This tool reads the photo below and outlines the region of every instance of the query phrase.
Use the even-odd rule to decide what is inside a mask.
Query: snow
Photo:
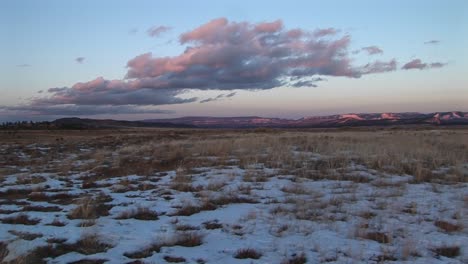
[[[396,117],[395,114],[391,113],[382,113],[381,115],[381,119],[389,119],[394,120],[398,119],[397,115]]]
[[[98,218],[95,225],[90,227],[79,227],[80,219],[68,220],[67,215],[76,205],[58,205],[51,202],[36,202],[22,199],[31,205],[58,206],[64,209],[59,212],[23,212],[31,217],[42,219],[38,225],[24,225],[0,224],[0,240],[8,242],[9,255],[4,261],[9,261],[39,246],[47,245],[48,238],[66,238],[68,243],[74,243],[84,234],[99,234],[102,240],[113,245],[108,251],[87,256],[74,252],[48,259],[48,263],[67,263],[85,258],[96,259],[107,259],[109,263],[125,263],[133,260],[122,253],[137,251],[153,243],[170,239],[182,231],[175,231],[175,219],[178,225],[185,224],[197,227],[197,232],[203,236],[203,244],[195,247],[163,247],[159,253],[155,252],[143,261],[151,263],[163,263],[165,255],[184,257],[188,263],[195,263],[199,258],[209,263],[278,263],[294,254],[304,253],[310,263],[326,262],[337,263],[378,263],[378,257],[388,252],[397,259],[396,263],[468,263],[468,243],[466,211],[466,198],[468,194],[468,185],[464,183],[449,185],[423,183],[410,185],[412,176],[385,174],[370,170],[361,165],[348,168],[345,173],[351,176],[366,176],[370,181],[365,183],[349,181],[329,180],[318,181],[281,173],[277,169],[267,168],[262,164],[255,164],[246,168],[235,166],[193,168],[191,176],[192,185],[206,187],[210,184],[223,184],[222,188],[214,191],[204,190],[202,194],[210,198],[231,194],[250,197],[258,203],[233,203],[220,206],[216,210],[204,211],[188,216],[176,216],[177,207],[189,204],[198,205],[203,200],[194,193],[174,191],[170,187],[177,172],[169,171],[146,177],[135,175],[108,178],[97,181],[98,186],[111,186],[86,189],[80,189],[80,174],[69,176],[75,182],[68,193],[82,195],[95,195],[102,192],[112,197],[110,215]],[[45,182],[37,184],[15,185],[18,174],[7,176],[0,190],[14,189],[45,188],[45,193],[53,194],[47,190],[65,188],[65,184],[58,175],[51,173],[36,174],[45,178]],[[119,214],[140,207],[150,208],[159,214],[159,220],[115,219]],[[135,181],[139,183],[156,184],[156,189],[121,192],[112,192],[122,180]],[[461,255],[454,258],[436,257],[430,248],[444,245],[457,245],[461,247]],[[434,225],[435,220],[460,221],[463,227],[459,232],[445,233]],[[364,238],[357,233],[366,231],[385,232],[392,236],[391,242],[386,244]],[[254,248],[263,254],[259,260],[233,258],[236,251],[243,248]],[[8,232],[10,230],[44,234],[32,241],[25,241]],[[242,179],[247,172],[260,173],[268,178],[265,182],[249,182]],[[413,247],[420,257],[410,256],[405,261],[402,252],[407,244]],[[222,224],[222,228],[210,230],[203,227],[203,222],[214,221]],[[21,210],[23,206],[1,203],[0,210]],[[284,192],[287,186],[299,186],[304,190],[300,193]],[[66,223],[64,227],[46,225],[57,218]],[[318,154],[294,152],[294,155],[307,155],[312,159],[321,158]],[[239,189],[248,185],[251,189],[250,194],[242,194]],[[368,219],[361,217],[366,211],[376,215]],[[169,192],[172,199],[166,200],[160,194]],[[409,206],[415,208],[415,213],[404,213]],[[0,219],[20,214],[0,214]],[[461,215],[461,219],[450,219],[457,214]],[[284,208],[278,213],[272,212],[279,207]],[[296,217],[303,212],[304,217]],[[149,180],[160,179],[155,183]],[[363,223],[367,228],[360,228]]]
[[[340,118],[343,119],[347,118],[350,119],[363,120],[365,119],[356,114],[343,114],[345,115],[341,115]]]

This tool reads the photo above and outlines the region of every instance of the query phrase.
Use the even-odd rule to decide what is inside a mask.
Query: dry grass
[[[61,227],[66,225],[66,223],[57,218],[55,218],[52,222],[47,224],[48,225],[54,226]]]
[[[176,263],[185,262],[186,260],[185,258],[181,257],[168,256],[164,256],[163,258],[166,262],[171,263]]]
[[[158,220],[158,216],[157,212],[153,211],[148,208],[143,207],[139,207],[136,209],[129,210],[121,213],[115,218],[118,219],[128,219],[132,218],[140,220]]]
[[[454,224],[446,221],[440,220],[436,221],[435,221],[434,225],[446,232],[454,232],[458,231],[462,229],[461,225],[457,224]]]
[[[177,210],[173,215],[176,216],[189,216],[198,213],[202,211],[207,211],[216,210],[217,206],[213,203],[209,201],[205,201],[201,206],[190,204],[191,203],[186,204]]]
[[[203,223],[204,228],[209,230],[218,229],[222,228],[223,226],[222,224],[217,221],[219,220],[215,220],[213,221],[208,221]]]
[[[19,214],[15,216],[12,216],[1,219],[1,222],[5,224],[11,224],[18,225],[16,224],[29,225],[34,225],[38,224],[41,220],[37,218],[31,218],[27,215],[22,213]]]
[[[192,225],[184,224],[178,224],[180,225],[176,225],[175,228],[176,231],[193,231],[198,230],[201,228]]]
[[[28,205],[23,207],[22,211],[30,211],[47,212],[58,212],[62,211],[62,208],[58,206],[48,206],[32,205]]]
[[[424,129],[386,129],[378,130],[365,128],[352,130],[323,130],[317,129],[296,131],[292,130],[267,130],[263,131],[245,130],[240,131],[218,130],[163,130],[159,129],[115,131],[109,135],[109,131],[93,131],[88,133],[69,131],[65,134],[59,131],[44,133],[37,131],[21,131],[23,144],[39,143],[50,148],[47,158],[33,150],[23,147],[23,151],[32,157],[28,164],[41,171],[40,167],[48,165],[51,160],[64,157],[67,152],[72,152],[78,143],[85,144],[90,148],[100,149],[87,154],[80,153],[80,159],[93,161],[79,169],[91,170],[95,179],[134,174],[139,175],[150,175],[158,171],[173,170],[198,166],[213,166],[226,164],[226,160],[233,156],[239,159],[238,165],[246,168],[255,163],[263,163],[269,167],[301,172],[305,178],[328,178],[347,177],[338,171],[352,164],[360,164],[379,171],[412,175],[414,183],[429,181],[434,182],[468,182],[468,171],[461,166],[468,160],[468,134],[462,129],[440,129],[436,130]],[[13,164],[7,153],[15,153],[15,146],[6,148],[0,155],[0,160],[8,161],[9,165]],[[266,175],[258,175],[249,172],[246,176],[247,181],[267,181]],[[307,153],[320,153],[321,159],[310,159]],[[451,168],[446,172],[435,174],[434,170],[443,167]],[[176,176],[176,182],[185,177],[183,173]],[[369,179],[357,177],[351,180],[364,181]],[[90,182],[85,182],[85,187],[90,188],[94,185]],[[63,170],[62,163],[57,164],[57,171]],[[295,155],[290,155],[293,149],[299,152]],[[13,140],[7,136],[0,141]],[[118,153],[118,160],[113,155],[114,151]],[[34,182],[41,179],[25,179]],[[56,138],[65,138],[58,143]],[[202,157],[217,157],[215,160]]]
[[[69,247],[75,251],[82,254],[87,255],[95,254],[100,252],[104,252],[108,249],[112,247],[113,246],[109,244],[102,241],[100,235],[98,234],[84,234],[76,243],[69,245],[63,244],[67,247]]]
[[[432,248],[432,251],[438,256],[442,256],[452,258],[456,257],[460,255],[460,247],[456,245],[450,245],[452,246],[446,245],[441,246]]]
[[[4,258],[8,255],[9,251],[7,248],[8,245],[4,242],[0,242],[0,262],[3,261]]]
[[[175,246],[190,247],[195,247],[201,245],[203,242],[203,237],[200,233],[194,232],[183,232],[174,234],[174,236],[169,238],[163,239],[163,241],[159,241],[152,244],[139,251],[134,252],[130,252],[124,253],[124,256],[134,259],[145,258],[151,256],[155,252],[159,253],[162,247],[171,247]]]
[[[77,252],[86,255],[90,255],[106,251],[113,246],[101,241],[99,234],[83,234],[79,240],[76,243],[70,244],[59,243],[55,244],[49,244],[45,246],[41,246],[36,248],[32,251],[12,261],[12,263],[48,263],[43,259],[48,258],[54,258],[66,254],[70,252]]]
[[[392,240],[391,236],[385,233],[381,232],[368,232],[362,237],[364,238],[376,241],[377,242],[385,244],[390,243]]]
[[[258,194],[271,178],[280,175],[291,182],[282,188],[284,200],[279,198],[272,202],[286,202],[280,206],[272,205],[270,213],[277,217],[290,216],[327,225],[335,221],[347,221],[347,206],[359,201],[353,193],[366,182],[374,190],[365,197],[373,204],[362,212],[354,211],[352,217],[359,216],[363,224],[356,227],[355,237],[376,241],[384,247],[400,246],[402,258],[407,259],[419,255],[411,241],[400,243],[401,234],[395,231],[386,234],[375,225],[381,210],[393,210],[408,217],[417,217],[425,210],[424,206],[405,202],[396,206],[393,202],[416,183],[431,183],[428,190],[437,193],[445,191],[448,183],[454,186],[468,182],[468,134],[465,128],[377,129],[362,128],[347,130],[198,130],[159,130],[95,131],[62,133],[58,131],[46,133],[40,131],[20,132],[21,138],[14,138],[16,144],[6,145],[0,152],[0,167],[20,166],[29,168],[31,173],[47,172],[62,175],[58,178],[66,188],[82,186],[83,194],[67,193],[67,189],[55,189],[43,184],[39,187],[5,188],[0,193],[0,205],[23,205],[22,211],[53,212],[69,210],[70,206],[42,206],[32,202],[47,202],[59,205],[77,204],[67,213],[68,219],[83,219],[79,226],[93,226],[99,217],[109,215],[110,204],[106,197],[93,194],[98,187],[108,187],[116,192],[140,191],[154,194],[159,198],[172,199],[181,192],[193,192],[195,199],[176,208],[170,216],[188,216],[207,210],[215,210],[227,205],[239,203],[265,203],[264,197]],[[132,258],[146,257],[166,246],[196,246],[202,243],[202,236],[195,232],[199,227],[175,224],[175,235],[137,251],[126,254]],[[207,187],[198,186],[194,174],[203,174],[194,168],[207,166],[220,168],[233,165],[243,169],[246,173],[235,173],[218,178],[212,177]],[[433,228],[451,235],[464,229],[462,218],[449,215],[423,221]],[[62,241],[46,247],[38,248],[30,263],[42,263],[45,256],[52,257],[67,253],[71,246]],[[158,214],[146,207],[122,212],[116,219],[158,220]],[[301,184],[310,180],[324,180],[345,181],[325,196],[320,191]],[[22,212],[2,210],[6,214],[16,214],[0,219],[3,224],[37,224],[41,219],[32,219]],[[461,247],[450,245],[429,249],[437,256],[455,257],[460,254]],[[95,237],[72,245],[85,253],[90,247],[102,248],[102,243]],[[163,194],[159,189],[161,178],[168,169],[176,171]],[[44,182],[44,178],[35,176],[17,177],[16,184],[35,184]],[[271,232],[279,237],[284,232],[294,232],[294,226],[272,225]],[[223,228],[231,232],[229,225],[224,226],[216,221],[202,223],[201,228],[208,230]],[[375,179],[384,173],[407,176],[408,180],[393,182],[384,177]],[[305,254],[285,258],[282,263],[306,263]],[[394,259],[393,253],[384,252],[375,256],[375,262]],[[118,176],[113,186],[102,185],[96,181]],[[50,148],[46,154],[27,146],[31,143]],[[232,227],[232,232],[237,235],[248,234],[249,230]],[[245,182],[231,189],[230,181],[237,178]],[[47,225],[62,226],[67,225],[58,218]],[[144,182],[125,177],[132,174],[143,176]],[[0,173],[19,173],[19,169],[0,169]],[[85,176],[77,179],[68,176],[77,172],[83,172]],[[274,175],[264,173],[263,168],[277,169]],[[18,150],[27,155],[28,159],[18,160]],[[11,135],[0,139],[0,143],[12,140]],[[77,146],[92,150],[82,153],[77,150]],[[0,246],[0,258],[6,249],[3,242]],[[26,234],[18,233],[18,237],[34,239]],[[101,260],[83,259],[82,263],[91,262]],[[256,250],[246,248],[247,255]],[[79,165],[74,161],[86,161]],[[363,175],[353,172],[367,172]]]
[[[258,251],[252,248],[245,248],[237,250],[234,256],[234,258],[241,259],[257,259],[261,258],[262,255],[263,254]]]
[[[86,258],[76,261],[70,262],[67,264],[102,264],[108,261],[107,259],[92,259]]]
[[[303,264],[307,263],[307,258],[304,253],[300,253],[302,254],[295,254],[291,257],[282,261],[281,264]]]
[[[13,230],[8,230],[9,233],[14,235],[21,239],[30,241],[43,236],[42,234],[34,233],[24,232]]]
[[[107,197],[101,195],[95,198],[87,197],[81,199],[77,207],[76,207],[68,213],[68,219],[95,219],[101,216],[105,216],[109,215],[109,211],[113,206],[105,204]]]

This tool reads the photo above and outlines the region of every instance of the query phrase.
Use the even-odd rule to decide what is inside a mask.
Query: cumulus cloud
[[[147,34],[151,37],[157,37],[161,35],[161,34],[170,30],[171,28],[172,27],[164,26],[156,26],[152,27],[147,30]]]
[[[78,57],[74,59],[76,60],[75,61],[80,64],[84,62],[85,58],[83,57]]]
[[[326,76],[339,76],[351,78],[359,78],[363,75],[395,71],[398,65],[395,59],[388,61],[371,61],[363,65],[356,65],[350,49],[351,37],[334,28],[307,30],[297,28],[287,29],[281,20],[257,23],[229,21],[225,18],[217,18],[179,36],[179,42],[186,50],[175,56],[156,56],[151,53],[140,54],[127,62],[127,72],[123,80],[109,80],[99,77],[90,81],[77,83],[70,87],[56,87],[48,90],[47,96],[32,99],[29,106],[32,109],[44,108],[51,113],[57,113],[61,109],[66,113],[76,113],[80,111],[90,113],[93,108],[104,113],[113,107],[119,107],[117,112],[138,113],[151,106],[197,102],[198,98],[181,98],[180,95],[193,89],[202,90],[216,90],[229,91],[241,89],[252,90],[269,89],[282,86],[291,87],[314,87]],[[156,36],[170,29],[164,25],[148,29],[149,36]],[[375,45],[362,48],[370,54],[379,54],[383,51]],[[206,99],[200,102],[206,102],[231,97],[234,93]],[[423,66],[433,68],[445,66],[434,63]],[[404,70],[413,67],[404,65]]]
[[[182,34],[179,39],[180,43],[188,45],[186,49],[182,54],[172,57],[155,57],[150,53],[143,54],[135,57],[127,63],[128,70],[126,79],[152,78],[154,87],[206,89],[267,89],[289,84],[284,81],[285,77],[293,77],[304,78],[316,75],[343,76],[357,78],[370,71],[360,71],[361,67],[352,66],[348,50],[351,39],[349,35],[337,36],[338,30],[331,28],[317,30],[310,32],[299,29],[286,30],[281,20],[254,24],[246,22],[230,22],[225,18],[219,18],[211,21],[191,31]]]
[[[445,66],[447,64],[438,62],[430,63],[424,63],[419,59],[415,59],[407,63],[402,66],[402,69],[407,70],[413,69],[417,69],[421,70],[433,68],[440,68]]]
[[[66,104],[89,105],[154,105],[177,104],[193,102],[198,98],[183,99],[175,96],[183,92],[183,90],[162,88],[158,89],[152,89],[152,79],[127,80],[129,81],[115,80],[107,80],[101,77],[99,77],[91,81],[82,83],[77,83],[70,88],[66,87],[47,89],[52,96],[32,99],[33,105],[53,105]]]
[[[438,40],[432,40],[424,42],[424,44],[438,44],[441,42]]]

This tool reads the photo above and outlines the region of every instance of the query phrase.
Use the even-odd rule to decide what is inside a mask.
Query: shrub
[[[21,213],[17,215],[1,219],[2,223],[9,224],[16,224],[31,225],[35,225],[41,221],[40,219],[36,218],[29,218],[29,216],[25,214]]]
[[[123,212],[115,219],[127,219],[132,218],[140,220],[158,220],[158,216],[157,212],[153,211],[148,208],[139,207],[139,208],[128,211]]]
[[[295,254],[291,257],[282,261],[281,264],[303,264],[307,263],[307,259],[304,253],[298,254],[300,255]]]
[[[181,257],[165,256],[164,255],[164,260],[170,263],[176,263],[185,262],[186,260],[185,258]]]
[[[196,232],[184,232],[182,233],[177,233],[172,237],[160,242],[156,242],[143,249],[139,251],[132,252],[128,252],[124,253],[124,256],[135,259],[144,258],[151,256],[155,252],[159,253],[162,247],[171,247],[175,246],[190,247],[200,246],[203,242],[203,236]]]
[[[257,259],[261,258],[262,254],[256,250],[251,248],[243,248],[245,249],[240,249],[235,253],[234,257],[238,259],[246,259],[248,258],[253,259]]]
[[[453,224],[449,222],[441,220],[437,221],[435,221],[434,225],[446,232],[453,232],[461,230],[461,226],[456,224]]]
[[[456,257],[460,255],[460,247],[458,246],[447,246],[445,245],[443,246],[432,248],[432,251],[438,256],[443,256],[447,257],[452,258]]]

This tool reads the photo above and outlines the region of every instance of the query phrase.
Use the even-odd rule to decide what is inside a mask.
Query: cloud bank
[[[48,96],[31,99],[30,104],[10,109],[17,111],[29,111],[52,115],[70,115],[108,113],[141,113],[154,106],[195,102],[197,98],[181,99],[180,95],[194,89],[231,91],[229,95],[206,99],[200,102],[207,102],[233,96],[232,90],[255,90],[270,89],[282,86],[291,87],[315,87],[325,76],[336,77],[359,78],[364,75],[395,71],[397,67],[396,59],[385,61],[375,60],[362,65],[355,65],[353,55],[350,51],[351,35],[343,34],[339,29],[331,28],[308,30],[297,28],[287,29],[281,20],[257,23],[229,21],[225,18],[218,18],[180,35],[179,42],[186,50],[177,56],[158,57],[150,53],[139,54],[127,62],[127,73],[122,80],[106,80],[102,76],[90,81],[77,83],[70,87],[49,88]],[[443,64],[425,64],[415,60],[404,65],[403,69],[443,67]],[[148,35],[155,37],[171,28],[164,25],[148,29]],[[378,46],[369,46],[361,49],[371,55],[384,53]]]

